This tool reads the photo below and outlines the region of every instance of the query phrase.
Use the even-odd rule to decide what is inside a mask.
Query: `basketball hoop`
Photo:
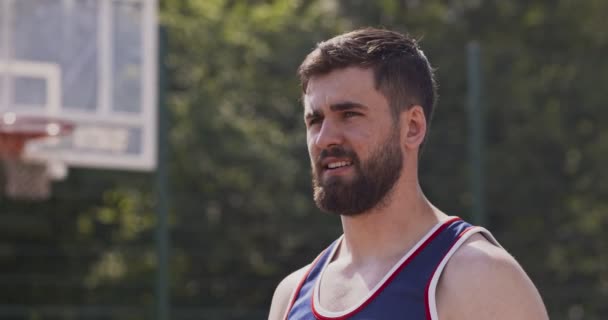
[[[67,136],[73,132],[74,125],[68,121],[44,117],[37,117],[18,115],[12,112],[0,114],[0,160],[4,178],[2,182],[3,192],[9,197],[17,199],[40,200],[48,198],[50,194],[50,176],[46,162],[34,162],[26,160],[23,156],[26,144],[30,141],[49,137]]]

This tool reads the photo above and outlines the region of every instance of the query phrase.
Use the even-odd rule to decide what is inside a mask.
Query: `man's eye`
[[[352,117],[360,115],[358,114],[360,113],[349,111],[345,112],[344,113],[344,117],[348,118]]]

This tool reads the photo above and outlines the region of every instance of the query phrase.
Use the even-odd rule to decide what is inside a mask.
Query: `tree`
[[[604,164],[608,161],[608,130],[601,122],[605,116],[603,84],[608,80],[608,64],[603,57],[608,48],[604,25],[608,4],[602,1],[450,1],[428,0],[338,1],[316,0],[293,1],[161,0],[161,22],[168,30],[168,104],[171,122],[170,139],[172,257],[171,264],[173,320],[192,317],[264,319],[274,287],[283,276],[309,262],[341,232],[337,218],[321,213],[313,206],[299,90],[294,70],[316,43],[341,32],[364,26],[382,26],[407,32],[418,37],[438,76],[440,99],[422,159],[421,182],[428,197],[446,212],[469,218],[472,196],[467,188],[470,170],[467,157],[465,99],[466,91],[465,44],[472,39],[481,43],[485,94],[488,227],[525,268],[540,289],[553,319],[599,319],[606,316],[608,262],[605,229],[608,222]],[[52,201],[37,205],[0,201],[0,211],[11,226],[25,225],[20,231],[1,233],[16,255],[0,255],[10,272],[22,269],[23,283],[44,279],[26,287],[3,282],[5,300],[14,305],[30,303],[99,305],[114,304],[125,307],[108,313],[108,318],[146,318],[145,310],[128,306],[151,307],[155,259],[153,247],[154,192],[149,175],[77,170],[66,183],[59,185]],[[57,252],[52,261],[39,252],[46,250]],[[71,283],[73,287],[55,288],[47,283]]]

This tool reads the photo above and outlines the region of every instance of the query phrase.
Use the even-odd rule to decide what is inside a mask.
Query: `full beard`
[[[368,160],[362,163],[352,150],[346,150],[339,145],[322,152],[318,162],[313,163],[313,188],[315,204],[323,211],[348,216],[354,216],[385,205],[388,201],[393,188],[400,176],[403,163],[403,157],[400,147],[399,134],[392,134],[384,142],[372,151]],[[344,177],[333,176],[323,181],[321,175],[322,168],[319,164],[321,160],[327,156],[342,157],[347,157],[351,159],[355,174],[351,181],[347,181]]]

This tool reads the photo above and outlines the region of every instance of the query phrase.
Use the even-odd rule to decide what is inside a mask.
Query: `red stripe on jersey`
[[[323,255],[327,249],[325,250],[324,250],[318,255],[310,266],[306,273],[300,281],[293,294],[292,300],[291,301],[285,313],[285,315],[284,320],[288,320],[288,316],[296,301],[299,295],[301,289],[305,282],[308,277],[308,276]]]
[[[320,320],[345,320],[359,312],[375,299],[410,262],[431,242],[445,229],[455,221],[462,220],[458,216],[445,221],[437,230],[436,229],[430,237],[425,240],[423,244],[419,247],[408,257],[370,297],[354,310],[344,315],[336,317],[327,317],[322,315],[316,310],[314,302],[314,291],[311,296],[312,302],[312,311],[315,317]],[[316,280],[320,282],[320,279]]]

